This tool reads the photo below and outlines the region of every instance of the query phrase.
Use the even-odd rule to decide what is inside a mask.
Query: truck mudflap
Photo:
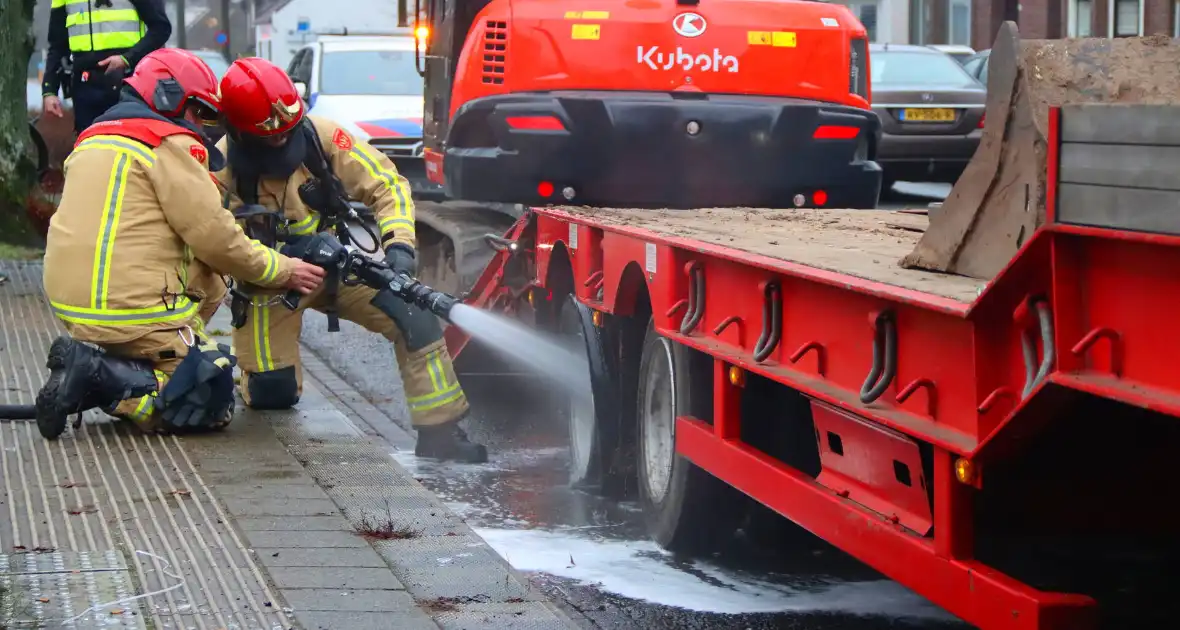
[[[542,205],[560,203],[598,206],[692,208],[715,206],[873,208],[878,200],[882,170],[874,161],[881,125],[873,112],[855,107],[779,97],[703,94],[696,92],[568,92],[507,95],[477,99],[459,108],[452,125],[443,162],[445,183],[450,197]]]
[[[990,279],[996,276],[1045,221],[1048,119],[1049,107],[1093,103],[1180,105],[1180,41],[1163,36],[1106,39],[1020,40],[1015,22],[1004,22],[990,53],[986,121],[980,146],[912,253],[902,259],[902,266]]]

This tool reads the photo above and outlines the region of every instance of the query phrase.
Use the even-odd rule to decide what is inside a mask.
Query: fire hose
[[[449,322],[452,309],[460,300],[446,293],[433,289],[407,274],[396,271],[384,262],[372,259],[353,249],[343,245],[331,235],[325,234],[326,238],[315,238],[300,257],[305,261],[339,274],[340,283],[351,286],[362,285],[380,291],[389,291],[402,300],[427,310]],[[0,421],[13,420],[33,420],[36,416],[35,405],[0,405]],[[284,305],[291,310],[297,309],[301,295],[296,291],[289,291],[282,299]]]
[[[405,302],[416,305],[449,322],[451,311],[461,300],[446,293],[436,290],[405,273],[394,270],[385,262],[372,259],[340,242],[329,234],[319,233],[305,244],[299,252],[292,252],[287,255],[296,255],[306,262],[323,268],[330,274],[336,274],[342,284],[349,286],[365,286],[378,291],[389,291]],[[282,300],[284,305],[292,311],[299,307],[300,293],[293,290],[286,293]]]

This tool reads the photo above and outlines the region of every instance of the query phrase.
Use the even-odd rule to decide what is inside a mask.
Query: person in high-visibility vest
[[[68,57],[72,57],[72,70],[69,79],[70,95],[73,101],[75,130],[79,133],[91,124],[98,116],[117,103],[123,79],[131,73],[140,59],[165,45],[171,34],[172,26],[164,8],[163,0],[52,0],[48,38],[49,46],[43,80],[43,113],[59,117],[63,115],[62,105],[58,95],[62,79],[62,63]]]

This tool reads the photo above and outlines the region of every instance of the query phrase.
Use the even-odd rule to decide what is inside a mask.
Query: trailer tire
[[[712,362],[708,357],[660,335],[649,325],[640,362],[637,396],[639,495],[649,533],[660,546],[673,551],[698,551],[734,532],[745,513],[737,491],[675,452],[675,416],[688,415],[704,420],[712,418]]]
[[[593,323],[591,310],[567,293],[558,305],[556,326],[558,335],[577,353],[585,353],[589,370],[587,377],[591,390],[590,400],[581,400],[571,395],[566,412],[570,444],[570,483],[575,486],[597,484],[603,475],[603,430],[618,414],[618,400],[617,389],[607,363],[602,332]]]

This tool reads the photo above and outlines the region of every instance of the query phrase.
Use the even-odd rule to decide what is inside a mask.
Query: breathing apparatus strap
[[[314,125],[310,119],[304,118],[297,132],[306,134],[308,147],[302,161],[313,177],[333,187],[341,187],[342,184],[336,176]],[[339,319],[337,303],[340,281],[339,274],[329,270],[325,279],[325,305],[323,310],[328,319],[328,332],[339,332]],[[259,198],[258,191],[260,180],[258,172],[253,170],[243,173],[235,173],[237,194],[244,206],[257,205]],[[250,298],[234,286],[231,290],[231,323],[236,329],[245,326]],[[284,230],[276,230],[276,243],[288,241]],[[276,246],[262,241],[272,247]]]
[[[310,119],[305,118],[303,122],[303,132],[309,134],[308,143],[308,151],[304,158],[304,165],[314,177],[332,188],[339,188],[343,185],[336,176],[319,137],[318,132]],[[328,269],[324,281],[325,290],[324,294],[325,302],[323,311],[327,318],[328,332],[339,332],[338,298],[340,281],[339,270],[334,267]]]

